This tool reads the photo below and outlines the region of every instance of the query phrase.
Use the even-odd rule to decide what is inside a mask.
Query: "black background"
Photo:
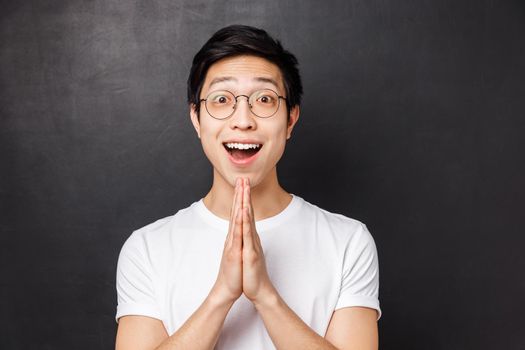
[[[321,207],[366,222],[378,246],[380,266],[380,344],[382,349],[525,349],[525,241],[522,221],[525,213],[524,159],[525,3],[521,1],[311,1],[115,1],[23,1],[1,1],[0,102],[1,287],[0,340],[1,349],[113,349],[116,330],[115,315],[116,302],[115,273],[120,247],[133,230],[173,213],[204,196],[211,183],[211,169],[189,120],[185,84],[193,55],[214,31],[228,24],[241,23],[263,27],[282,41],[300,60],[305,90],[301,117],[278,168],[282,187]]]

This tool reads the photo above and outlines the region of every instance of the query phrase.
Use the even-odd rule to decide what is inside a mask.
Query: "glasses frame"
[[[242,96],[247,98],[247,102],[249,106],[251,113],[257,117],[262,119],[266,119],[272,117],[278,112],[280,107],[281,99],[287,101],[287,98],[278,94],[277,92],[273,90],[268,88],[263,88],[265,89],[260,89],[255,91],[251,94],[249,96],[244,94],[235,95],[234,93],[228,90],[222,89],[209,92],[205,99],[199,99],[199,103],[205,102],[205,106],[206,110],[211,117],[218,120],[224,120],[229,118],[235,113],[237,106],[238,102],[238,98]],[[233,106],[232,111],[229,115],[223,118],[218,118],[212,115],[209,110],[207,105],[207,101],[212,93],[218,92],[216,91],[222,91],[230,93],[234,97],[235,101]],[[254,108],[250,102],[250,97],[261,91],[272,91],[278,98],[278,105],[274,113],[266,117],[262,117],[255,113],[252,108]]]

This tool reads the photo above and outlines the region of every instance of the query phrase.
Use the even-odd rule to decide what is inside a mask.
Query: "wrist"
[[[266,308],[272,308],[278,306],[282,299],[281,298],[277,291],[273,288],[261,293],[260,294],[257,298],[253,299],[252,302],[253,303],[255,308],[259,311]]]
[[[210,292],[207,297],[208,302],[213,305],[219,307],[226,307],[230,308],[238,298],[233,298],[230,296],[228,296],[228,293],[221,292],[218,288],[214,287]]]

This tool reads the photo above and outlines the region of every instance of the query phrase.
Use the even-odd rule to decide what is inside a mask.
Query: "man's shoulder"
[[[319,206],[302,199],[303,203],[302,207],[303,211],[301,215],[301,221],[305,220],[310,222],[310,224],[315,224],[319,229],[335,235],[344,236],[348,238],[355,236],[371,236],[366,238],[372,238],[365,223],[357,219],[335,211],[330,211]]]
[[[196,202],[185,208],[179,210],[175,213],[169,216],[163,217],[143,226],[136,229],[132,232],[128,240],[134,241],[143,240],[147,241],[154,240],[161,240],[167,237],[175,225],[183,226],[188,223],[191,223],[194,219],[193,217],[195,214],[193,209]]]
[[[304,204],[302,207],[306,212],[309,212],[309,215],[313,215],[317,219],[321,218],[329,223],[336,225],[340,225],[357,227],[365,224],[359,220],[341,213],[334,211],[330,211],[310,202],[307,201],[301,198]]]

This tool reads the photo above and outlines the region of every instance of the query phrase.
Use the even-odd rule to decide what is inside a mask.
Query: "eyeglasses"
[[[253,114],[260,118],[268,118],[273,116],[279,109],[281,99],[286,100],[286,98],[277,94],[276,92],[270,89],[262,89],[254,92],[249,96],[245,95],[239,95],[235,96],[232,92],[225,90],[220,90],[209,93],[206,99],[201,99],[200,102],[205,102],[205,107],[207,111],[213,118],[221,120],[229,117],[234,113],[237,106],[238,98],[242,96],[246,97],[250,108]]]

